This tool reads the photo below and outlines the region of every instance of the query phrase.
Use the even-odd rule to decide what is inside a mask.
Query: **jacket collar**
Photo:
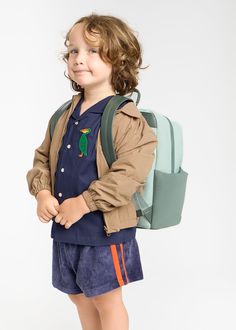
[[[141,114],[134,102],[129,102],[125,104],[121,109],[117,110],[117,112],[122,112],[132,117],[139,118],[141,117]],[[81,99],[82,93],[78,93],[78,94],[72,96],[72,104],[76,105],[73,108],[76,110],[75,108],[78,103]],[[89,112],[93,112],[100,113],[103,111],[103,107],[102,106],[98,107],[94,107],[92,106],[89,110]],[[105,99],[104,102],[101,102],[101,106],[103,104],[104,106]],[[76,116],[76,113],[75,114]]]

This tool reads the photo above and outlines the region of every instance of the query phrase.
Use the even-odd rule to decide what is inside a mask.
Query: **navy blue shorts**
[[[121,286],[126,285],[131,282],[137,281],[143,279],[143,275],[138,244],[135,237],[131,240],[123,243],[99,246],[90,246],[67,243],[57,242],[53,240],[52,277],[52,285],[61,291],[68,294],[78,294],[83,293],[86,297],[90,297],[102,294]]]

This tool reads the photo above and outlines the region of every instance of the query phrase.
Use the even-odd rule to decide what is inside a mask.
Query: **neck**
[[[99,89],[93,90],[88,90],[84,89],[84,102],[87,103],[87,104],[96,102],[103,99],[104,98],[111,95],[115,95],[116,93],[110,88],[106,89],[104,89],[98,90]]]

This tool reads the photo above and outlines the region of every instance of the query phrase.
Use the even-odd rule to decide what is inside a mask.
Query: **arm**
[[[104,212],[108,212],[117,207],[127,204],[131,199],[133,194],[142,186],[144,186],[145,180],[152,166],[155,156],[154,150],[156,149],[157,139],[153,131],[149,126],[143,116],[139,118],[131,117],[121,112],[115,116],[113,125],[115,125],[114,130],[115,144],[117,159],[113,163],[108,172],[98,180],[93,180],[87,190],[82,193],[82,195],[86,202],[90,211],[100,210]],[[120,116],[120,124],[117,128],[116,120]],[[119,139],[117,139],[117,133],[119,129]]]
[[[49,190],[51,193],[51,183],[49,163],[49,157],[50,143],[51,143],[49,127],[50,125],[50,119],[49,121],[44,139],[42,143],[35,151],[33,162],[33,166],[27,173],[26,177],[28,185],[29,192],[36,197],[39,191],[43,190],[44,189]]]

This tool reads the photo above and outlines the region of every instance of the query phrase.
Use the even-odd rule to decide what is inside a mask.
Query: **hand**
[[[57,215],[58,214],[59,204],[57,200],[51,193],[49,190],[44,189],[40,191],[39,191],[36,197],[38,203],[37,206],[37,214],[39,218],[40,221],[44,223],[48,223],[52,218],[52,217]]]
[[[82,194],[76,197],[65,199],[59,206],[59,212],[55,218],[55,222],[62,224],[60,225],[65,225],[65,228],[68,229],[75,223],[80,220],[83,216],[85,214],[90,212],[90,210],[87,205],[82,195]]]

